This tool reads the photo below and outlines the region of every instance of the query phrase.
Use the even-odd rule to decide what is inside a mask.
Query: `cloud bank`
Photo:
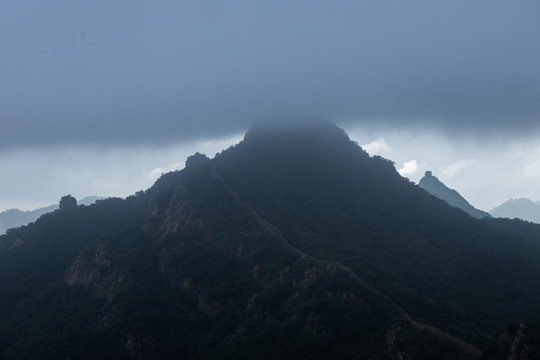
[[[350,123],[396,126],[424,125],[435,126],[449,132],[524,134],[538,131],[540,126],[540,6],[536,0],[511,2],[495,0],[436,2],[426,0],[371,2],[284,1],[254,2],[237,0],[194,2],[163,1],[158,4],[123,0],[113,2],[27,1],[6,0],[0,3],[0,41],[3,47],[0,68],[4,71],[0,88],[2,128],[0,132],[0,147],[44,146],[50,144],[159,144],[198,138],[203,139],[243,131],[254,121],[277,117],[322,116]]]

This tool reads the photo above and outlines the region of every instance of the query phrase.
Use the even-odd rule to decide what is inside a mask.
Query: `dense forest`
[[[273,359],[277,358],[342,359],[506,359],[511,351],[519,359],[539,358],[540,282],[540,226],[522,221],[503,219],[476,219],[436,198],[398,174],[390,160],[369,156],[338,127],[325,121],[306,124],[263,124],[253,127],[241,142],[210,159],[198,153],[188,159],[184,170],[165,174],[149,189],[123,199],[102,200],[93,205],[64,208],[45,215],[25,227],[13,229],[0,238],[0,277],[3,290],[0,299],[0,359],[180,359]]]

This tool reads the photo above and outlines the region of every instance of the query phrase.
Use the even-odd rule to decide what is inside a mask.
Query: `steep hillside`
[[[496,288],[501,276],[507,281],[512,277],[523,276],[534,282],[532,277],[519,268],[523,265],[513,261],[520,257],[524,260],[538,255],[538,243],[507,239],[484,222],[476,220],[436,199],[398,175],[392,164],[380,158],[371,158],[347,138],[341,129],[328,129],[321,125],[321,129],[311,128],[311,134],[308,130],[255,129],[248,133],[244,142],[233,151],[226,152],[215,159],[217,171],[231,188],[252,205],[261,216],[280,228],[286,238],[297,247],[312,255],[340,261],[353,269],[388,294],[394,294],[411,313],[434,320],[445,312],[445,308],[476,309],[458,322],[477,317],[490,307],[494,319],[474,319],[475,323],[484,322],[484,326],[499,316],[509,316],[513,312],[503,306],[519,299],[527,302],[528,286],[502,295]],[[483,291],[495,300],[488,305],[484,296],[477,296]],[[540,307],[534,306],[526,316],[539,314]],[[419,293],[427,295],[430,299],[418,297]],[[431,308],[433,314],[426,317]]]
[[[477,209],[470,204],[455,190],[449,188],[436,177],[432,175],[432,171],[426,171],[425,176],[419,181],[418,185],[431,194],[445,201],[450,205],[464,211],[475,218],[483,218],[490,217],[489,213]]]
[[[434,197],[402,177],[388,160],[369,156],[334,125],[324,121],[305,124],[253,126],[242,142],[209,159],[200,153],[189,158],[184,170],[163,175],[151,188],[123,200],[111,199],[93,205],[47,214],[29,226],[13,230],[0,239],[0,273],[4,288],[11,289],[0,300],[0,353],[3,359],[161,359],[326,358],[347,359],[465,359],[479,356],[478,348],[491,345],[496,331],[507,323],[538,319],[540,312],[540,230],[518,222],[502,223],[496,219],[478,220]]]

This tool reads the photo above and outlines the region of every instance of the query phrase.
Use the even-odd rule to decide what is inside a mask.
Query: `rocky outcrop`
[[[94,256],[90,258],[82,256],[79,256],[77,259],[67,271],[64,277],[64,282],[71,286],[80,286],[89,287],[95,289],[95,294],[99,297],[104,297],[110,300],[114,294],[114,291],[121,279],[116,272],[110,270],[111,263],[103,244],[97,244]]]
[[[65,211],[70,210],[77,208],[77,200],[73,197],[70,195],[64,195],[60,200],[59,204],[59,208],[61,211]]]
[[[539,326],[534,324],[521,324],[517,325],[509,325],[499,336],[497,350],[496,354],[493,354],[489,359],[522,360],[531,360],[538,359],[540,355],[540,351],[538,344],[540,337]]]
[[[460,209],[472,216],[476,218],[492,217],[490,214],[481,210],[477,209],[470,204],[455,190],[449,188],[436,177],[433,175],[431,171],[426,171],[424,177],[419,181],[418,185],[429,193],[447,202],[449,205]]]

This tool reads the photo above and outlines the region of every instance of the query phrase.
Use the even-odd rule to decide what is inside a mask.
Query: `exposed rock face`
[[[102,297],[111,300],[118,285],[122,279],[120,275],[114,271],[111,271],[110,267],[111,263],[103,244],[99,243],[95,251],[95,255],[90,258],[80,256],[65,273],[64,282],[71,286],[80,286],[93,288],[97,297]]]
[[[527,325],[522,324],[518,325],[510,326],[500,334],[497,350],[497,354],[489,358],[497,359],[514,360],[534,360],[539,358],[540,352],[537,344],[536,344],[538,337],[538,326],[534,324],[529,324]]]
[[[390,328],[386,334],[385,340],[386,348],[387,346],[388,359],[403,360],[413,360],[411,356],[403,349],[398,346],[399,344],[402,328],[398,325],[397,325]]]

